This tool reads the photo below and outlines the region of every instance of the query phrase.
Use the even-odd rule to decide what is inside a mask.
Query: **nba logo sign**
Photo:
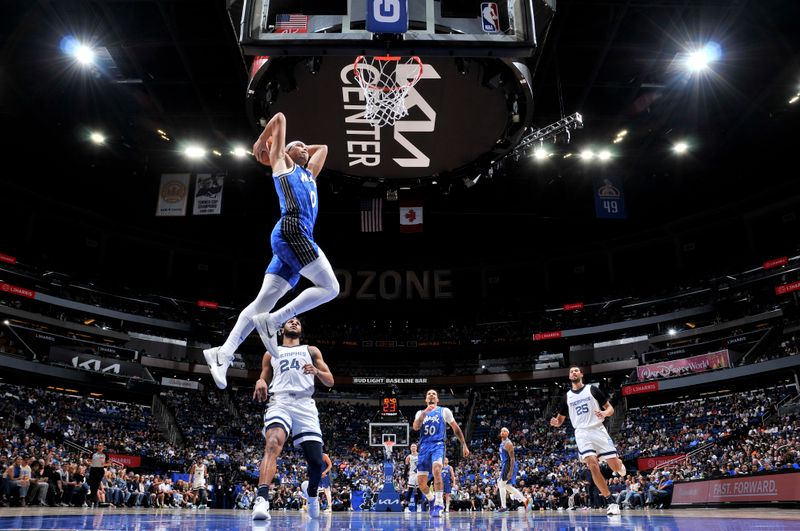
[[[483,31],[487,33],[496,33],[500,31],[500,26],[498,4],[493,2],[485,2],[481,4],[481,14]]]

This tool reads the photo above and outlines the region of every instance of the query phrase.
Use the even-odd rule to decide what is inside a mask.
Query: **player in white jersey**
[[[252,516],[255,521],[269,518],[269,490],[276,471],[277,459],[289,434],[293,436],[294,445],[302,447],[308,466],[308,513],[313,518],[319,518],[318,488],[324,465],[322,447],[323,443],[317,408],[312,397],[315,389],[315,376],[327,387],[333,387],[334,379],[318,348],[300,344],[302,325],[298,318],[291,318],[283,326],[283,345],[279,347],[277,357],[265,352],[263,359],[261,375],[256,384],[253,398],[263,403],[271,394],[264,418],[265,453],[259,468],[259,485]]]
[[[417,444],[412,443],[410,446],[411,453],[405,457],[405,463],[408,473],[407,492],[408,504],[404,512],[412,512],[421,510],[421,504],[417,505],[419,491],[418,486],[418,472],[417,468],[418,456],[418,449]]]
[[[256,298],[241,313],[223,345],[202,351],[215,384],[222,390],[227,386],[226,373],[234,358],[235,351],[253,330],[257,329],[268,351],[277,356],[277,332],[286,320],[331,300],[339,294],[339,285],[330,263],[313,238],[313,231],[318,211],[318,194],[316,181],[326,161],[328,150],[327,145],[307,145],[300,141],[286,142],[287,123],[284,114],[279,112],[272,117],[255,143],[252,152],[259,163],[272,168],[272,175],[280,205],[281,217],[273,229],[270,240],[273,256],[265,274],[262,286]],[[302,275],[315,285],[304,290],[289,303],[271,313],[275,305],[299,280]]]
[[[195,506],[201,509],[205,509],[207,502],[207,494],[206,485],[208,473],[207,468],[204,463],[202,457],[198,457],[196,463],[193,464],[189,472],[190,476],[189,478],[191,486],[191,490],[195,499]]]
[[[595,484],[608,504],[607,515],[620,515],[619,506],[611,499],[609,487],[600,469],[599,460],[607,462],[611,469],[622,477],[626,475],[625,466],[618,456],[615,446],[603,424],[604,419],[614,414],[614,409],[609,402],[607,397],[597,386],[583,385],[583,371],[578,366],[571,366],[569,372],[569,378],[572,386],[563,399],[556,414],[550,421],[551,426],[560,427],[568,415],[575,430],[575,437],[580,459],[585,462],[590,471]]]

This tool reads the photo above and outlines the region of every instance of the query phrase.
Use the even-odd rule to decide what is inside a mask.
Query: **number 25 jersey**
[[[598,388],[592,385],[585,385],[577,391],[570,389],[566,394],[559,407],[558,413],[565,416],[569,416],[572,424],[575,429],[592,428],[603,425],[603,420],[597,417],[595,413],[602,410],[601,405],[605,405],[608,401],[608,397]]]

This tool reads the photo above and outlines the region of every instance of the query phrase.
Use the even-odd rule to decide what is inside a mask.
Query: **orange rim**
[[[366,84],[366,89],[372,90],[376,90],[384,92],[401,91],[409,88],[416,84],[421,77],[423,72],[423,64],[421,60],[418,56],[412,56],[409,58],[418,64],[418,72],[416,77],[410,81],[402,85],[395,87],[383,87],[372,84]],[[392,61],[399,62],[402,58],[401,56],[373,56],[372,60],[383,61],[387,62]],[[366,59],[366,57],[362,55],[358,55],[353,65],[354,74],[357,79],[361,77],[358,70],[359,63]]]

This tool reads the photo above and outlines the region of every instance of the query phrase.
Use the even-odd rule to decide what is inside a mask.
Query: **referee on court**
[[[90,465],[88,481],[90,489],[90,495],[92,506],[96,506],[98,503],[98,499],[97,495],[100,485],[105,474],[105,470],[109,465],[105,451],[104,444],[101,442],[97,444],[96,450],[92,455]]]

